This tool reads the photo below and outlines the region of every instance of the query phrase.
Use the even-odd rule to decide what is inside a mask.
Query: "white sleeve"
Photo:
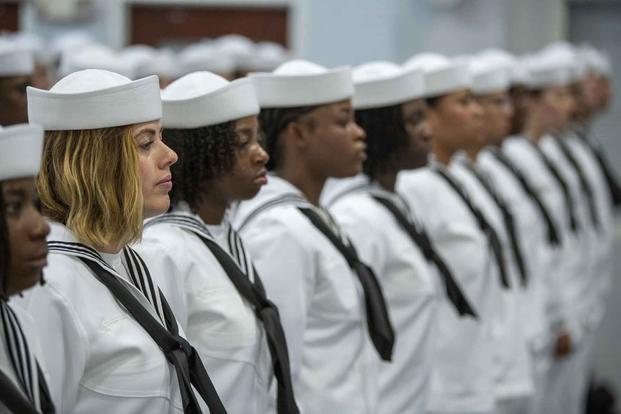
[[[80,381],[84,373],[87,355],[87,345],[86,334],[77,317],[77,313],[71,304],[56,287],[49,283],[41,287],[37,287],[26,293],[23,303],[25,309],[31,316],[41,344],[41,357],[49,375],[48,386],[57,412],[62,413],[73,412],[76,403],[80,385]]]
[[[292,377],[295,383],[299,374],[302,363],[304,344],[304,334],[307,320],[309,304],[312,294],[314,283],[316,267],[312,257],[313,252],[303,245],[297,236],[288,225],[279,220],[263,217],[243,230],[241,236],[252,257],[259,276],[263,282],[269,299],[273,301],[278,307],[288,346]]]

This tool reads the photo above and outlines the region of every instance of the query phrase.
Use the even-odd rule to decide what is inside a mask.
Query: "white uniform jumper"
[[[50,375],[49,387],[58,413],[101,413],[112,412],[120,414],[149,413],[183,413],[179,384],[173,366],[168,363],[165,356],[151,337],[125,309],[79,258],[65,253],[50,252],[48,256],[49,265],[45,270],[47,284],[28,291],[20,302],[32,316],[40,337],[51,338],[42,349],[42,356]],[[119,279],[152,314],[158,314],[155,309],[141,292],[130,282],[120,254],[102,254],[103,259],[118,273]],[[77,243],[76,239],[65,226],[52,222],[48,241]],[[208,412],[206,406],[202,412]]]
[[[508,138],[503,146],[504,152],[525,175],[535,187],[556,221],[557,227],[561,233],[561,245],[559,250],[551,251],[548,268],[551,279],[549,297],[552,330],[555,335],[565,329],[569,331],[572,339],[572,346],[576,348],[570,355],[560,358],[552,358],[545,387],[545,397],[539,409],[545,414],[577,413],[581,403],[578,389],[581,385],[575,382],[580,379],[576,374],[579,370],[581,357],[575,351],[580,349],[585,335],[583,324],[579,315],[582,311],[582,297],[575,302],[569,299],[579,293],[574,287],[582,284],[585,277],[590,268],[590,259],[585,260],[584,253],[581,248],[582,242],[578,227],[572,226],[572,215],[578,225],[580,213],[572,197],[570,206],[561,187],[544,162],[537,148],[523,136]],[[568,395],[567,389],[577,390]],[[573,197],[570,190],[569,196]]]
[[[273,376],[272,365],[264,330],[250,303],[242,297],[217,260],[197,235],[176,225],[168,223],[158,223],[145,226],[142,242],[135,248],[150,266],[158,272],[152,272],[187,334],[188,339],[197,349],[229,414],[261,414],[269,412],[268,407],[274,405],[269,391]],[[231,254],[228,241],[230,227],[227,219],[220,225],[205,225],[201,218],[192,212],[186,202],[181,202],[171,211],[176,215],[186,216],[194,219],[206,226],[210,234],[223,249]]]
[[[13,307],[7,303],[1,303],[0,308],[0,374],[11,383],[12,389],[17,391],[24,401],[37,412],[47,413],[51,406],[46,402],[51,402],[47,383],[49,378],[41,361],[41,348],[32,318],[18,306]],[[0,397],[0,413],[13,413],[2,402]]]
[[[524,322],[520,316],[520,308],[526,305],[522,299],[524,293],[514,254],[507,229],[499,207],[471,170],[466,165],[471,162],[462,153],[453,158],[449,169],[461,184],[472,200],[479,208],[496,231],[501,241],[511,287],[501,290],[498,306],[488,316],[492,318],[494,336],[497,342],[495,349],[495,384],[496,396],[500,406],[503,401],[509,403],[519,401],[526,406],[521,410],[527,410],[533,390],[533,386],[531,358],[526,343],[525,334],[523,328]]]
[[[329,187],[332,191],[322,194],[322,204],[327,206],[339,224],[351,239],[362,259],[372,267],[380,282],[390,310],[391,319],[398,334],[391,364],[378,359],[380,394],[378,414],[425,413],[428,399],[431,369],[433,362],[434,326],[438,295],[438,276],[428,263],[420,250],[387,209],[374,199],[373,195],[386,198],[401,206],[405,216],[410,213],[396,194],[383,190],[378,186],[369,184],[368,179],[362,175],[351,179],[339,180]]]
[[[269,181],[254,199],[240,204],[233,221],[251,253],[268,295],[279,308],[287,339],[295,394],[303,413],[373,414],[377,412],[378,387],[376,378],[374,349],[367,330],[363,292],[357,277],[339,251],[297,208],[312,206],[298,189],[283,179],[270,174]]]
[[[493,413],[495,404],[494,389],[494,345],[491,319],[481,316],[490,314],[498,299],[499,284],[496,265],[489,251],[487,238],[462,200],[438,173],[427,167],[400,173],[397,184],[397,191],[412,209],[414,214],[425,226],[437,250],[447,263],[468,298],[481,318],[477,320],[460,317],[452,305],[442,303],[437,312],[435,354],[428,411],[435,413]]]

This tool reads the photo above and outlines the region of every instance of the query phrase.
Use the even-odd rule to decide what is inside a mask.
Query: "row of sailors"
[[[504,52],[479,56],[468,63],[434,54],[415,55],[403,67],[383,61],[330,70],[304,60],[289,61],[273,71],[230,82],[214,73],[196,72],[180,78],[161,92],[156,76],[133,81],[110,71],[90,69],[69,74],[48,90],[27,88],[29,124],[0,130],[0,180],[3,184],[2,329],[0,369],[1,402],[13,412],[220,413],[579,413],[584,400],[593,344],[612,274],[613,209],[620,192],[600,152],[589,139],[588,123],[608,105],[610,68],[595,50],[585,66],[573,46],[556,44],[522,66]],[[506,139],[511,123],[519,132]],[[520,83],[510,76],[520,68]]]
[[[85,69],[103,69],[121,74],[131,79],[137,79],[151,75],[158,75],[160,79],[160,87],[165,87],[176,78],[195,71],[208,71],[216,73],[230,80],[244,75],[249,72],[273,70],[288,59],[290,52],[280,44],[268,41],[255,42],[241,34],[227,34],[214,39],[205,38],[182,47],[171,46],[158,48],[142,44],[135,44],[116,50],[95,40],[86,33],[79,31],[71,31],[55,37],[48,42],[35,34],[23,32],[0,35],[0,54],[11,50],[20,54],[26,52],[31,56],[35,64],[33,86],[48,89],[52,82],[73,72]]]

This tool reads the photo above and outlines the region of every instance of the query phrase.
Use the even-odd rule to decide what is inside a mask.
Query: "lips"
[[[165,184],[172,183],[172,177],[170,174],[163,178],[162,180],[158,181],[156,185],[160,185]]]

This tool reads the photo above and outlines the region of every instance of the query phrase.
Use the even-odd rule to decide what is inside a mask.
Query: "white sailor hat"
[[[343,100],[352,98],[354,93],[350,67],[343,67],[328,69],[314,63],[303,60],[293,60],[280,65],[275,71],[267,73],[254,73],[248,74],[255,86],[261,108],[280,108],[319,105],[337,102]]]
[[[133,79],[155,74],[150,72],[150,68],[152,67],[152,63],[157,55],[157,49],[147,45],[139,44],[128,46],[120,50],[117,54],[118,59],[126,64],[131,70],[133,74]]]
[[[404,64],[405,69],[417,69],[423,71],[424,75],[425,89],[425,97],[431,97],[440,96],[455,91],[472,87],[472,80],[468,66],[465,62],[456,61],[439,54],[431,53],[421,53],[410,58]]]
[[[288,60],[288,50],[281,45],[273,42],[260,42],[255,45],[253,54],[249,57],[245,63],[245,66],[251,71],[261,71],[265,72],[274,70],[281,64]]]
[[[161,119],[162,112],[158,76],[151,76],[133,81],[119,74],[99,69],[90,69],[72,73],[59,81],[48,91],[31,87],[27,87],[28,109],[29,121],[40,125],[46,130],[74,130],[104,128],[129,125]]]
[[[236,66],[235,59],[230,55],[222,51],[215,45],[211,42],[203,41],[191,45],[182,50],[178,56],[180,68],[180,73],[185,74],[200,71],[208,71],[222,74],[234,72]]]
[[[502,92],[508,90],[511,84],[510,73],[508,66],[492,58],[484,56],[472,56],[469,62],[469,67],[472,77],[472,90],[474,94],[481,95],[497,92]]]
[[[239,34],[229,34],[221,36],[213,41],[212,43],[219,53],[230,57],[234,63],[235,69],[247,69],[251,64],[256,52],[254,42],[247,37]]]
[[[19,124],[11,126],[5,127],[0,127],[0,181],[17,178],[36,176],[39,172],[42,154],[43,140],[43,130],[40,126],[29,124]]]
[[[571,81],[576,82],[584,79],[587,72],[587,65],[575,46],[567,42],[555,42],[545,47],[540,53],[544,58],[555,64],[560,68],[564,68],[569,67],[571,74]]]
[[[523,64],[528,73],[529,79],[526,86],[530,89],[535,90],[553,86],[569,85],[574,79],[574,77],[571,65],[561,63],[553,59],[548,55],[536,54],[527,56],[522,59]]]
[[[518,58],[505,50],[492,48],[484,50],[475,56],[478,57],[482,57],[488,60],[490,64],[504,66],[508,68],[511,85],[526,85],[528,82],[528,73]]]
[[[25,48],[21,47],[13,42],[5,39],[0,39],[0,77],[17,76],[31,75],[34,70],[34,56],[32,52]]]
[[[163,110],[162,125],[166,128],[179,128],[183,129],[203,127],[235,120],[245,117],[258,114],[260,110],[253,85],[250,79],[244,78],[230,82],[219,75],[208,72],[196,72],[184,76],[171,83],[167,88],[162,91],[162,106]]]
[[[577,50],[586,65],[587,69],[598,75],[605,76],[610,76],[612,73],[612,66],[609,57],[604,53],[598,50],[591,46],[587,45],[583,45]]]
[[[356,67],[352,71],[352,75],[355,91],[353,99],[353,105],[355,109],[365,109],[389,106],[398,104],[423,97],[424,93],[424,83],[423,72],[418,70],[406,70],[394,63],[383,61],[375,61],[366,63]]]

